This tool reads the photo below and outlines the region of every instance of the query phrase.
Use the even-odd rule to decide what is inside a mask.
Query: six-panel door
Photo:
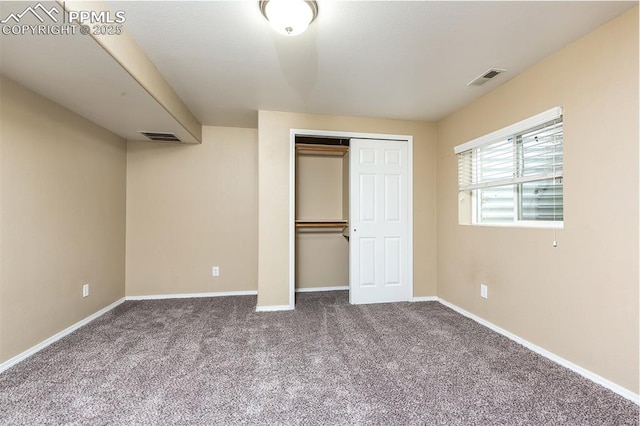
[[[350,146],[350,302],[355,304],[406,301],[410,300],[410,289],[407,270],[408,242],[408,181],[409,177],[408,156],[408,143],[404,141],[351,139]]]

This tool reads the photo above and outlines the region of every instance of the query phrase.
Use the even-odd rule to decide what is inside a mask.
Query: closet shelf
[[[295,223],[296,228],[343,228],[349,225],[347,220],[328,221],[300,220],[296,220]]]
[[[349,150],[349,146],[327,145],[311,144],[305,145],[301,144],[297,144],[295,147],[297,151],[325,152],[328,153],[332,152],[339,153],[345,153]]]

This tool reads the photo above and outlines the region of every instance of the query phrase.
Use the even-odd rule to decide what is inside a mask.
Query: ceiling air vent
[[[138,131],[150,140],[157,142],[182,142],[175,134],[166,132],[158,132]]]
[[[505,69],[500,69],[492,68],[487,71],[467,84],[469,86],[480,86],[490,80],[494,78],[498,75],[506,71]]]

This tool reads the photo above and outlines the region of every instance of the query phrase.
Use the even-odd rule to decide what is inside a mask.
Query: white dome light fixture
[[[293,36],[303,33],[309,25],[316,18],[318,11],[318,7],[316,1],[295,0],[260,0],[259,6],[262,13],[276,31],[287,36]]]

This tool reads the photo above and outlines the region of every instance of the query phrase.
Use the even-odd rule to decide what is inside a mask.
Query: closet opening
[[[348,229],[349,209],[349,138],[308,135],[295,135],[295,292],[342,290],[349,290],[349,233]]]
[[[349,290],[349,303],[355,304],[409,301],[413,296],[413,137],[409,135],[398,135],[290,129],[289,254],[289,294],[290,308],[295,309],[295,292]]]

